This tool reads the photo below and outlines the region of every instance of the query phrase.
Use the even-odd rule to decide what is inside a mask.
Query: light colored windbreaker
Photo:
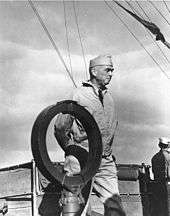
[[[114,102],[112,97],[106,88],[103,92],[103,106],[99,99],[98,90],[91,82],[84,82],[82,86],[78,88],[77,87],[73,93],[72,99],[89,111],[92,115],[96,121],[99,127],[101,133],[103,146],[103,155],[106,156],[112,154],[112,147],[115,129],[116,129],[116,124],[117,122],[115,114]],[[72,136],[78,138],[77,136],[81,136],[84,132],[81,127],[80,128],[74,120],[74,122],[72,128]],[[88,144],[87,140],[85,140],[78,143],[81,145],[87,149]],[[64,124],[67,124],[63,117],[59,120],[65,122]],[[73,142],[76,144],[79,144],[77,143]]]

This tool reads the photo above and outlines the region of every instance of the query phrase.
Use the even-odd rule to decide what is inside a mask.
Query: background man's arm
[[[75,120],[73,123],[72,130],[71,128],[71,132],[73,135],[74,142],[75,140],[77,143],[81,143],[82,141],[87,140],[87,135],[84,129],[80,123],[78,122],[80,121]]]
[[[57,141],[61,148],[65,151],[67,147],[68,146],[71,139],[71,128],[73,124],[74,118],[69,114],[59,114],[56,119],[55,121],[54,128],[54,135]]]

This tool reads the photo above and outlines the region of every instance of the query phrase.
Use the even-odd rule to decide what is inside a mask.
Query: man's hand
[[[83,142],[81,141],[87,140],[87,135],[83,127],[78,121],[74,121],[73,124],[71,131],[71,132],[73,136],[74,141],[76,141],[78,143]]]
[[[65,151],[66,147],[67,146],[69,141],[71,137],[70,133],[73,122],[73,117],[71,115],[67,114],[59,114],[56,119],[54,126],[54,135],[61,148]]]

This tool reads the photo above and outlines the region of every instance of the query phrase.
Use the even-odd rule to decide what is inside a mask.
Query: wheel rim
[[[55,183],[56,181],[61,183],[67,188],[71,186],[77,185],[82,185],[87,183],[95,174],[100,165],[102,153],[102,141],[100,131],[96,122],[93,117],[86,109],[79,105],[74,101],[69,100],[65,100],[53,105],[46,108],[40,113],[35,121],[32,129],[31,140],[31,146],[34,159],[37,167],[48,180]],[[52,119],[59,113],[70,114],[77,118],[80,122],[84,128],[87,134],[89,146],[89,152],[86,166],[82,169],[80,173],[73,176],[67,176],[62,172],[60,168],[51,161],[47,150],[46,141],[46,135],[48,127]]]

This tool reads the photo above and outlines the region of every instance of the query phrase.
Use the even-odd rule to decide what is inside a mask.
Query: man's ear
[[[92,67],[91,71],[91,75],[92,73],[93,77],[96,77],[97,73],[97,72],[94,67],[93,69]]]

